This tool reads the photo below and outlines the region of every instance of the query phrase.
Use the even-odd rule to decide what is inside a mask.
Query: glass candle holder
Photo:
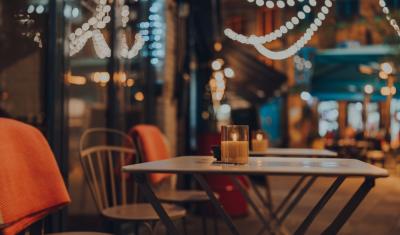
[[[252,132],[252,136],[251,143],[252,151],[259,152],[261,152],[266,151],[269,145],[268,137],[266,133],[261,130],[257,130]]]
[[[248,126],[244,125],[229,125],[225,126],[222,126],[221,133],[221,162],[240,164],[245,164],[248,162],[249,154],[249,130]]]

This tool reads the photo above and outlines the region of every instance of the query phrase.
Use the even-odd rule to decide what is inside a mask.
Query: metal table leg
[[[138,184],[144,195],[149,201],[152,205],[155,210],[160,217],[161,221],[163,222],[167,229],[169,234],[175,235],[176,234],[180,234],[171,219],[168,215],[158,199],[152,190],[148,183],[145,175],[143,174],[133,174],[135,180]]]
[[[282,216],[278,218],[278,223],[280,226],[294,208],[299,202],[315,181],[317,177],[316,176],[312,176],[308,182],[306,184],[300,191],[288,206],[286,210],[283,212]]]
[[[332,184],[331,186],[325,193],[306,218],[303,222],[298,228],[294,234],[296,235],[300,235],[305,234],[307,230],[318,214],[323,208],[338,189],[341,186],[345,179],[345,177],[338,177]]]
[[[267,183],[267,176],[265,176],[266,178],[266,197],[264,197],[253,181],[249,178],[247,176],[247,179],[250,183],[251,186],[259,200],[263,203],[264,207],[267,208],[269,213],[271,217],[275,218],[275,216],[272,205],[272,199],[270,187],[269,188],[269,183]]]
[[[198,174],[194,174],[194,177],[205,191],[209,197],[211,202],[224,221],[225,223],[228,227],[232,234],[236,235],[240,235],[236,227],[233,222],[229,216],[225,211],[219,202],[214,193],[211,189],[202,175]]]
[[[301,176],[301,177],[295,184],[288,193],[282,201],[277,208],[274,213],[275,215],[279,213],[281,211],[294,195],[295,193],[300,187],[303,182],[306,178],[306,176]]]
[[[245,199],[250,205],[260,220],[262,222],[263,226],[259,232],[256,234],[262,234],[265,229],[266,229],[271,232],[271,229],[269,223],[265,218],[265,216],[259,209],[241,182],[234,176],[230,176],[230,178],[235,186],[236,186],[244,197]]]
[[[375,184],[375,178],[372,178],[366,177],[364,182],[355,193],[353,196],[341,211],[335,219],[322,234],[325,235],[337,234],[342,227],[352,214],[359,205],[374,186]]]

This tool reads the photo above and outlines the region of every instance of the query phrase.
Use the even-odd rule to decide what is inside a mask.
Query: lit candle
[[[252,150],[256,152],[259,152],[266,151],[268,147],[268,139],[266,138],[265,137],[264,133],[262,133],[258,131],[253,137],[251,142],[252,144]]]
[[[226,137],[222,139],[221,144],[221,158],[222,162],[230,163],[245,164],[248,162],[249,152],[249,144],[247,136],[247,132],[246,134],[240,133],[247,131],[248,127],[246,126],[245,130],[235,131],[242,126],[228,126],[227,133]],[[233,130],[230,130],[229,127],[232,127]]]

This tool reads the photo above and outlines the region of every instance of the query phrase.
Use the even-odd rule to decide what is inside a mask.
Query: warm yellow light
[[[223,81],[217,81],[216,84],[217,89],[225,89],[225,82]]]
[[[211,79],[209,82],[209,84],[212,90],[213,89],[216,87],[216,80],[215,79]]]
[[[216,72],[215,71],[214,76],[217,81],[223,81],[224,77],[223,73],[219,71],[220,72]]]
[[[218,60],[214,60],[211,65],[213,70],[219,70],[221,69],[223,64],[223,60],[221,59],[216,59]]]
[[[117,81],[119,81],[121,83],[125,83],[127,79],[126,73],[124,72],[117,72],[115,76]]]
[[[109,82],[110,78],[110,76],[108,72],[94,72],[92,76],[92,80],[97,83],[105,84]]]
[[[70,75],[69,77],[68,75],[68,82],[69,84],[80,85],[85,85],[87,81],[85,77],[83,76],[74,76]]]
[[[382,71],[379,72],[379,77],[382,79],[386,80],[388,78],[388,74],[386,72]]]
[[[381,70],[387,74],[392,74],[393,72],[393,68],[391,64],[387,62],[383,63],[381,65]]]
[[[233,141],[237,141],[238,139],[238,134],[237,133],[233,133],[231,134],[231,138]]]
[[[359,68],[360,72],[364,74],[368,74],[370,75],[374,73],[374,71],[372,67],[364,65],[360,65]]]
[[[259,133],[257,134],[256,135],[256,140],[260,141],[263,140],[263,135]]]
[[[383,96],[388,96],[390,94],[391,90],[389,87],[385,86],[386,87],[382,87],[380,91]]]
[[[229,78],[233,78],[235,74],[233,70],[234,69],[229,68],[225,68],[224,71],[225,76]]]
[[[214,42],[214,49],[217,53],[218,52],[222,50],[222,44],[220,42],[216,42],[215,44]]]
[[[374,91],[374,87],[372,85],[368,84],[364,86],[364,92],[367,94],[372,94]]]
[[[391,95],[395,95],[397,91],[396,88],[397,87],[392,86],[394,87],[391,87],[390,91],[391,89]]]
[[[137,92],[134,97],[135,97],[135,100],[140,102],[144,100],[144,96],[143,92]]]
[[[205,120],[209,119],[210,114],[208,113],[210,112],[204,111],[203,111],[201,116],[203,116],[201,117]]]
[[[135,82],[134,79],[127,79],[126,84],[129,88],[130,87],[134,86]]]

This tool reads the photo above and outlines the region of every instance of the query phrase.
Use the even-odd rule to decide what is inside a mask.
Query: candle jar
[[[245,164],[248,162],[249,154],[249,147],[248,126],[244,125],[229,125],[225,126],[222,126],[221,133],[221,158],[222,162],[240,164]]]
[[[251,143],[252,151],[257,152],[262,152],[267,150],[269,143],[267,134],[261,130],[257,130],[252,132],[252,136]]]

